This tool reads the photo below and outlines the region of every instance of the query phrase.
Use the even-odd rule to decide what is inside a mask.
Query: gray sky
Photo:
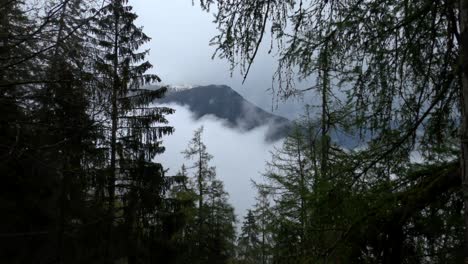
[[[212,23],[213,15],[202,11],[198,5],[192,6],[192,0],[135,0],[130,1],[139,17],[137,24],[144,26],[144,32],[153,39],[147,47],[151,49],[149,60],[155,67],[152,71],[160,76],[165,84],[178,85],[194,85],[225,84],[236,90],[248,100],[268,111],[272,109],[272,96],[266,90],[271,87],[273,73],[276,67],[276,59],[267,54],[268,40],[264,43],[244,85],[238,70],[234,72],[232,78],[228,62],[212,57],[215,47],[209,45],[210,39],[217,34],[216,25]],[[187,165],[191,163],[184,160],[181,152],[185,149],[195,129],[202,125],[205,126],[205,142],[209,151],[214,157],[212,164],[217,167],[218,177],[223,180],[226,189],[230,195],[230,200],[236,209],[236,213],[241,221],[246,209],[251,208],[256,192],[252,187],[250,179],[260,180],[265,168],[265,163],[270,157],[270,152],[274,146],[264,142],[265,128],[261,128],[245,133],[233,130],[224,126],[221,120],[212,117],[208,117],[198,121],[193,120],[189,111],[182,107],[176,107],[176,114],[169,116],[170,124],[174,126],[176,130],[175,134],[162,139],[167,152],[157,158],[165,167],[170,169],[169,174],[174,174],[185,161]],[[303,103],[292,99],[289,103],[280,103],[274,113],[292,119],[299,116],[303,109]],[[276,147],[282,143],[275,143]]]
[[[191,0],[134,0],[129,2],[134,6],[135,12],[139,15],[138,24],[144,26],[144,32],[153,39],[147,47],[151,49],[149,60],[155,66],[152,71],[160,76],[165,84],[180,85],[195,85],[224,84],[232,87],[248,100],[268,111],[274,109],[274,113],[292,119],[298,116],[303,109],[301,100],[294,99],[287,102],[279,103],[276,110],[276,103],[272,103],[272,96],[266,90],[271,87],[273,74],[276,67],[276,59],[266,53],[270,41],[266,38],[244,85],[242,85],[242,77],[237,70],[231,75],[228,61],[217,59],[211,60],[216,47],[209,46],[210,39],[217,34],[216,26],[213,22],[213,15],[202,11],[195,0],[194,7]]]

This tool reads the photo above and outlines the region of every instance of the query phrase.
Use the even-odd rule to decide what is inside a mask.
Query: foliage
[[[173,109],[153,107],[149,104],[164,94],[164,88],[157,91],[142,89],[142,85],[159,80],[158,76],[144,74],[152,65],[144,60],[147,52],[136,51],[150,39],[134,23],[136,16],[125,1],[105,1],[103,6],[79,0],[63,0],[40,2],[8,1],[0,1],[1,20],[0,27],[0,101],[2,134],[1,139],[1,172],[5,177],[0,198],[0,203],[3,213],[0,236],[2,262],[15,263],[110,263],[125,258],[130,263],[155,262],[157,257],[170,254],[170,237],[181,227],[169,225],[175,216],[173,205],[165,194],[172,183],[165,177],[162,165],[152,162],[155,155],[164,151],[159,138],[172,132],[172,128],[166,125],[165,115],[173,113]]]
[[[368,172],[364,181],[356,181],[349,172],[355,165],[348,160],[360,160],[364,151],[340,149],[337,145],[332,148],[329,169],[333,178],[324,178],[320,173],[320,163],[315,158],[322,156],[309,153],[310,150],[317,152],[322,148],[308,148],[304,141],[308,139],[309,132],[316,136],[315,131],[307,131],[307,125],[299,125],[285,141],[282,147],[273,153],[269,168],[264,175],[265,182],[256,186],[266,206],[262,211],[268,215],[266,232],[271,238],[268,242],[270,249],[266,263],[326,263],[330,261],[357,263],[440,263],[461,261],[463,239],[462,235],[463,225],[461,211],[463,207],[457,161],[447,162],[412,164],[397,175],[386,174],[388,170],[377,168]],[[263,218],[259,214],[254,220],[259,221]]]
[[[461,261],[462,199],[458,177],[466,178],[466,155],[462,154],[462,170],[457,172],[459,137],[460,127],[463,139],[466,135],[466,102],[460,91],[467,91],[465,57],[467,45],[463,40],[466,33],[466,4],[453,1],[400,1],[390,0],[368,1],[355,0],[351,1],[228,1],[200,0],[203,9],[215,6],[215,19],[220,33],[211,41],[217,48],[216,54],[230,61],[233,68],[239,65],[246,77],[265,35],[271,34],[271,50],[278,56],[278,69],[273,77],[277,94],[285,99],[308,91],[317,93],[321,99],[316,123],[312,132],[309,120],[303,126],[308,132],[296,149],[310,147],[305,161],[313,166],[307,169],[310,176],[307,200],[309,252],[299,254],[302,230],[297,211],[297,200],[287,198],[302,196],[295,184],[300,183],[302,166],[297,164],[297,155],[286,152],[294,134],[286,141],[286,145],[273,156],[273,171],[268,171],[266,190],[275,202],[270,209],[278,219],[272,233],[283,252],[278,257],[291,256],[279,261],[324,262],[365,262],[388,263]],[[453,244],[440,244],[426,236],[442,234],[431,226],[431,221],[446,221],[441,219],[453,219],[443,232]],[[333,134],[359,138],[357,148],[347,149],[333,143]],[[301,87],[296,81],[316,77],[316,83],[310,87]],[[429,220],[428,213],[434,206],[439,208],[439,220]],[[466,223],[468,202],[465,197],[465,248],[468,244]],[[289,167],[276,161],[285,153],[290,160],[282,158]],[[466,144],[461,140],[462,150],[466,154]],[[414,155],[422,157],[422,161],[415,160]],[[460,230],[457,235],[450,230]]]
[[[197,212],[193,217],[188,225],[193,232],[187,235],[188,239],[192,242],[185,258],[197,263],[227,263],[232,260],[234,256],[235,222],[234,208],[228,203],[228,194],[224,191],[224,187],[222,182],[216,178],[216,169],[208,164],[213,157],[207,152],[207,148],[202,139],[203,127],[201,127],[194,132],[194,136],[189,143],[187,148],[183,153],[187,159],[195,160],[193,164],[190,168],[194,171],[192,187],[196,194],[195,199],[198,203],[196,208]]]

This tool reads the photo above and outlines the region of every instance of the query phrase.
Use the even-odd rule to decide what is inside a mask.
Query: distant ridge
[[[208,86],[186,87],[180,88],[178,87],[169,89],[165,97],[159,100],[158,103],[173,103],[187,106],[194,114],[197,119],[210,114],[225,120],[230,127],[236,127],[242,130],[247,131],[263,126],[268,126],[268,131],[266,137],[266,141],[275,141],[287,136],[291,126],[291,121],[285,118],[270,113],[249,102],[238,93],[228,86],[224,85],[209,85]]]

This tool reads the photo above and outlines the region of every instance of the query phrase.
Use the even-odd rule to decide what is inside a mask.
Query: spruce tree
[[[94,141],[97,133],[96,126],[92,119],[91,109],[93,88],[93,77],[89,67],[91,58],[88,54],[89,46],[85,39],[89,37],[87,12],[90,8],[81,0],[67,0],[65,1],[49,1],[51,12],[55,9],[55,15],[50,17],[45,33],[50,39],[50,46],[55,48],[46,51],[41,55],[45,60],[47,66],[44,73],[44,79],[48,80],[38,92],[38,99],[40,106],[36,114],[37,121],[48,125],[47,129],[40,128],[36,131],[39,144],[55,146],[47,150],[61,155],[51,155],[45,162],[56,169],[57,195],[57,262],[86,261],[84,246],[75,247],[76,242],[65,235],[67,230],[73,228],[78,231],[75,235],[81,239],[85,237],[83,227],[75,222],[87,222],[89,218],[85,213],[88,186],[85,159],[93,155],[97,158],[103,156],[98,154]]]
[[[150,39],[133,22],[137,18],[125,1],[106,1],[103,6],[80,0],[56,0],[43,2],[0,1],[0,110],[0,125],[2,129],[0,152],[2,159],[0,170],[5,177],[0,198],[0,205],[5,214],[1,219],[0,242],[2,247],[0,258],[1,262],[113,263],[124,258],[130,263],[155,262],[158,258],[173,254],[171,238],[185,223],[173,224],[178,212],[175,208],[184,202],[178,200],[174,203],[166,193],[172,183],[164,175],[164,170],[160,164],[152,162],[155,155],[163,151],[160,140],[162,136],[172,132],[172,128],[164,124],[166,114],[173,113],[172,109],[152,107],[150,103],[164,94],[164,89],[154,90],[142,89],[144,85],[160,80],[157,76],[144,74],[152,66],[143,60],[147,52],[138,49]]]
[[[152,66],[149,62],[144,60],[149,51],[140,51],[140,47],[151,39],[143,33],[142,29],[134,24],[137,17],[125,0],[108,2],[103,10],[102,15],[97,18],[93,30],[96,37],[97,51],[96,67],[99,75],[99,88],[107,97],[108,110],[105,115],[109,136],[106,142],[109,151],[108,172],[106,180],[108,205],[107,223],[108,227],[107,247],[107,259],[111,261],[119,257],[127,257],[129,263],[134,263],[139,259],[148,259],[153,254],[148,246],[142,244],[148,231],[156,238],[161,227],[157,226],[162,203],[163,195],[166,189],[164,182],[164,171],[161,165],[153,162],[153,158],[164,150],[159,139],[164,135],[172,133],[172,127],[157,124],[163,124],[168,123],[164,116],[173,112],[171,108],[151,106],[152,101],[163,96],[166,89],[162,88],[154,90],[143,88],[143,86],[160,80],[158,76],[146,73]],[[116,214],[123,209],[125,235],[119,239],[115,233],[116,226],[122,224],[116,221]],[[114,241],[124,238],[128,241],[127,245],[126,256],[121,256],[116,250]],[[122,197],[122,208],[116,207],[120,202],[117,197]],[[154,227],[151,223],[157,223]]]
[[[3,183],[0,191],[1,209],[4,213],[1,220],[0,257],[0,262],[24,262],[43,261],[52,257],[57,252],[53,250],[56,235],[55,231],[54,193],[54,173],[44,161],[43,151],[48,149],[37,149],[35,134],[38,125],[33,118],[34,107],[37,102],[34,93],[36,86],[33,85],[36,75],[40,75],[38,66],[40,62],[37,57],[31,58],[38,48],[38,42],[29,36],[37,30],[37,25],[28,15],[24,3],[17,1],[0,1],[0,108],[0,128],[2,132],[0,138],[0,170],[3,176]]]

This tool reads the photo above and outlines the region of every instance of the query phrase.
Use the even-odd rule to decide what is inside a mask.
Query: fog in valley
[[[226,189],[230,195],[230,201],[235,207],[238,218],[240,221],[246,213],[246,210],[252,208],[255,202],[255,197],[256,191],[251,181],[263,182],[262,174],[265,172],[265,163],[271,159],[270,151],[281,145],[282,139],[275,142],[267,142],[265,138],[267,130],[266,126],[249,131],[228,127],[224,120],[208,115],[196,121],[191,112],[185,107],[178,105],[168,105],[176,110],[175,114],[168,116],[169,124],[176,127],[174,134],[163,139],[163,145],[166,146],[166,151],[161,155],[156,157],[155,160],[162,163],[168,170],[167,175],[174,175],[179,171],[182,164],[184,164],[188,167],[192,166],[194,160],[186,160],[181,152],[187,148],[188,143],[193,136],[193,132],[201,126],[204,126],[203,140],[207,146],[207,150],[213,157],[211,164],[216,167],[216,171],[217,177],[223,181]],[[194,169],[189,169],[189,175],[194,173]]]
[[[425,264],[468,263],[468,1],[348,0],[94,0],[0,0],[0,222],[0,263],[29,264],[306,264],[314,263]]]

